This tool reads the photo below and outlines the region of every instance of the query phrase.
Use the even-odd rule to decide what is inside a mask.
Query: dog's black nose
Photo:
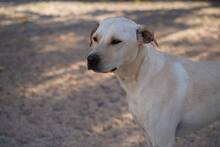
[[[97,54],[91,54],[87,57],[88,69],[96,69],[100,62],[100,56]]]

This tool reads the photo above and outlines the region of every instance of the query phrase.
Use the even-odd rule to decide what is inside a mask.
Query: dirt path
[[[96,20],[112,16],[126,16],[140,23],[145,24],[150,28],[155,31],[161,50],[175,54],[189,57],[195,60],[220,60],[220,6],[212,3],[173,2],[135,3],[92,3],[64,2],[40,2],[6,3],[0,2],[0,146],[3,147],[144,147],[144,142],[143,133],[133,121],[131,115],[128,111],[124,93],[113,75],[109,74],[98,74],[86,71],[85,62],[85,57],[89,51],[88,46],[88,39],[89,33]],[[220,123],[216,123],[196,133],[177,140],[176,147],[216,147],[220,146]]]

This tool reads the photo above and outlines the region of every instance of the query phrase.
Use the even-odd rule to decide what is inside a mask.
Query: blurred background
[[[101,74],[95,73],[86,69],[86,57],[89,51],[89,35],[91,30],[94,26],[96,21],[109,17],[118,16],[125,16],[141,24],[145,25],[154,32],[160,45],[160,50],[181,56],[189,57],[193,60],[220,60],[220,1],[146,1],[139,0],[118,2],[118,1],[103,0],[97,1],[74,1],[60,0],[56,1],[24,0],[0,0],[0,147],[144,147],[144,139],[142,130],[135,124],[131,115],[128,110],[124,92],[123,92],[113,74]],[[220,147],[220,123],[216,122],[208,127],[186,137],[177,139],[176,147]]]

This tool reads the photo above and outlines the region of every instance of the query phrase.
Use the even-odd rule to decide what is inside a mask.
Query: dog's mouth
[[[117,70],[116,66],[115,69],[114,67],[111,71],[110,69],[110,72],[113,72]]]
[[[93,70],[94,72],[103,73],[113,72],[117,70],[116,66],[115,68],[112,68],[112,69],[108,71],[104,71],[98,68],[93,69],[95,68],[88,68],[88,70]]]

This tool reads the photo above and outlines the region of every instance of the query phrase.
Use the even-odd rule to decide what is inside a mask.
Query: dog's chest
[[[129,109],[133,116],[135,120],[140,126],[144,127],[146,124],[146,120],[147,122],[150,114],[151,106],[146,103],[144,97],[131,95],[130,95],[127,96],[128,101]]]
[[[124,83],[120,81],[122,86],[126,92],[127,96],[127,102],[129,107],[129,111],[131,112],[133,116],[135,121],[142,127],[145,128],[147,124],[150,124],[152,120],[151,119],[152,113],[154,110],[152,107],[155,102],[155,98],[154,100],[155,95],[154,94],[152,95],[151,89],[150,89],[145,87],[148,82],[146,81],[142,83],[143,82],[136,84],[138,83],[128,83],[124,84]],[[146,90],[143,90],[144,89]]]

